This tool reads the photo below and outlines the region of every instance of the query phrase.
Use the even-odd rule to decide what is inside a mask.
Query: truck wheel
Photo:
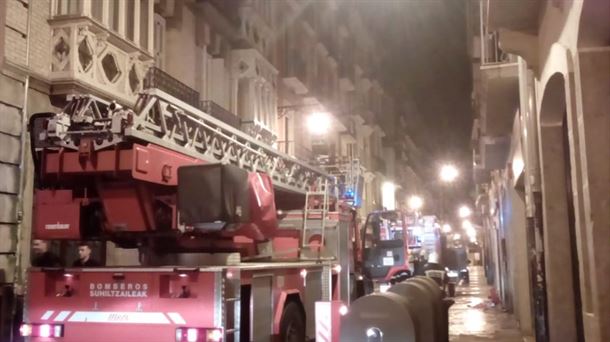
[[[280,342],[305,342],[306,338],[305,325],[305,318],[299,305],[295,302],[288,302],[283,311],[280,323]]]

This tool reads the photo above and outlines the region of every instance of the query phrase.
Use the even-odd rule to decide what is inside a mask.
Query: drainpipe
[[[483,5],[485,0],[480,0],[479,3],[479,16],[480,26],[479,28],[480,32],[479,36],[480,40],[480,66],[484,65],[485,61],[485,49],[484,38],[485,40],[484,33],[484,23],[483,25],[484,14]]]
[[[30,1],[28,4],[23,3],[23,6],[27,6],[26,46],[25,53],[25,64],[26,74],[24,84],[24,92],[23,103],[21,111],[21,120],[22,124],[20,157],[19,170],[19,186],[17,206],[18,210],[17,215],[18,224],[17,229],[16,254],[16,264],[14,278],[13,282],[16,290],[15,294],[22,294],[23,290],[24,277],[21,269],[22,265],[22,255],[23,251],[28,249],[23,247],[22,238],[22,234],[24,223],[24,194],[26,186],[27,153],[26,152],[28,133],[27,129],[28,121],[28,102],[30,78],[29,71],[31,21],[31,14],[33,2]]]

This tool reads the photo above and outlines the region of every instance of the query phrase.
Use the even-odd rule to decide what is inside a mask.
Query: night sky
[[[382,68],[378,72],[388,90],[394,93],[394,97],[400,101],[413,103],[416,110],[403,111],[409,125],[409,133],[429,158],[424,161],[427,177],[436,177],[438,164],[445,162],[452,162],[458,165],[462,174],[461,180],[454,189],[455,201],[466,199],[472,188],[472,155],[470,145],[470,139],[472,123],[471,94],[471,64],[467,54],[466,31],[465,0],[363,0],[358,2],[362,8],[368,22],[374,29],[374,33],[381,49],[383,61]]]

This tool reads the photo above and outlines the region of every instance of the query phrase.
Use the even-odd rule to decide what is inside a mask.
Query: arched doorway
[[[579,275],[579,256],[576,240],[576,211],[573,200],[574,188],[572,182],[572,155],[574,148],[570,139],[569,120],[571,120],[571,112],[566,105],[566,80],[562,74],[556,73],[548,80],[542,99],[540,113],[540,129],[539,133],[541,165],[543,202],[544,249],[549,340],[584,341]]]

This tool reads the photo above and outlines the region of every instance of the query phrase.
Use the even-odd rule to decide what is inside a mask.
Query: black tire
[[[455,297],[456,291],[456,284],[454,283],[449,283],[448,286],[448,291],[449,297]]]
[[[306,342],[305,317],[299,304],[292,301],[285,305],[280,323],[280,342]]]

